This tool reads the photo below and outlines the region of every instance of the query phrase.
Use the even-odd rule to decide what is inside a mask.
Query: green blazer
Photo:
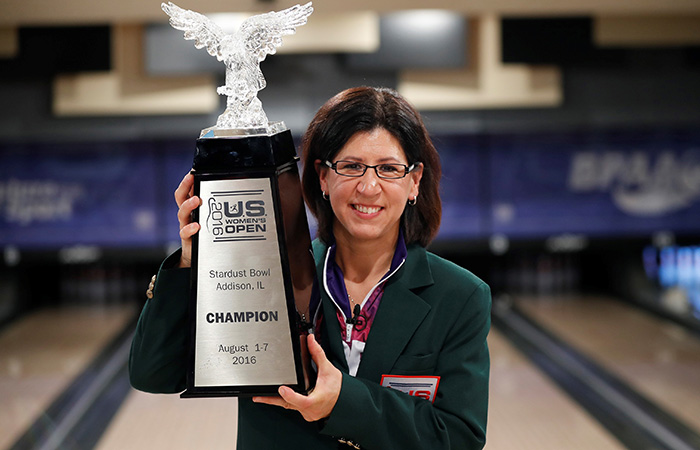
[[[295,411],[254,403],[248,398],[239,398],[238,450],[281,449],[338,449],[338,438],[354,441],[366,449],[480,449],[484,446],[488,400],[489,357],[486,339],[490,324],[490,292],[488,286],[471,273],[415,245],[410,245],[405,264],[387,282],[362,358],[356,377],[349,376],[333,303],[322,288],[322,306],[325,318],[319,334],[328,358],[343,374],[342,388],[336,406],[328,418],[320,422],[308,423]],[[130,359],[131,384],[137,389],[157,393],[174,393],[184,391],[187,356],[187,308],[189,289],[189,269],[168,269],[180,256],[176,253],[165,261],[157,276],[153,297],[144,306],[133,341]],[[382,374],[441,377],[434,403],[380,385]],[[315,240],[314,251],[318,276],[322,277],[326,246]]]

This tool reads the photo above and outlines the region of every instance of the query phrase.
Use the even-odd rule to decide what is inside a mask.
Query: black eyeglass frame
[[[393,180],[405,178],[411,171],[415,169],[418,163],[414,163],[409,166],[399,163],[385,163],[374,165],[369,165],[355,161],[345,160],[340,160],[333,163],[325,159],[324,164],[335,171],[338,175],[348,177],[360,177],[364,176],[368,168],[374,169],[375,173],[380,179]],[[384,165],[401,166],[404,168],[404,172],[402,176],[396,177],[387,177],[379,174],[377,168]],[[363,170],[361,174],[353,175],[345,174],[338,172],[337,165],[340,162],[344,162],[356,164],[363,167]]]

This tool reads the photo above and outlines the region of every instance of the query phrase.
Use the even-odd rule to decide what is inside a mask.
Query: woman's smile
[[[361,212],[359,213],[367,214],[369,215],[378,213],[382,208],[381,207],[373,206],[368,206],[356,204],[351,205],[355,210]]]

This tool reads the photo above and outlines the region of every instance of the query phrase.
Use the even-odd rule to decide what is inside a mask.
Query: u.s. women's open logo
[[[212,192],[207,202],[208,210],[206,221],[206,227],[214,242],[248,241],[265,240],[268,228],[266,203],[262,198],[264,190],[236,190],[232,191],[222,191]]]

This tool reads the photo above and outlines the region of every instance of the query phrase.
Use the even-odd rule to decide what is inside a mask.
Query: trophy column
[[[181,397],[261,395],[277,395],[278,386],[286,385],[304,393],[312,386],[304,331],[299,328],[296,311],[307,311],[315,273],[306,217],[296,163],[297,159],[290,130],[270,134],[198,138],[193,167],[194,193],[202,199],[202,204],[194,214],[201,227],[193,240],[191,298],[189,321],[190,331],[190,355],[186,388]]]

